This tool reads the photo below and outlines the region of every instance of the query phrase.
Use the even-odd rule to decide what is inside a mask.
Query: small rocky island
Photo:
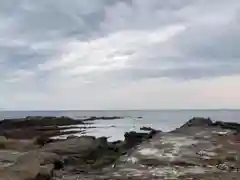
[[[91,136],[83,135],[79,137],[73,136],[69,136],[65,139],[59,139],[51,138],[65,134],[73,134],[77,131],[63,131],[70,126],[81,125],[80,133],[84,133],[84,128],[89,128],[88,124],[97,119],[117,119],[122,117],[94,117],[83,120],[77,120],[66,117],[25,117],[27,118],[4,120],[0,121],[0,180],[109,180],[125,180],[129,179],[138,180],[149,180],[154,179],[163,180],[228,180],[239,179],[240,175],[240,124],[225,122],[214,122],[208,118],[194,118],[190,120],[182,126],[171,132],[162,132],[159,130],[155,130],[150,127],[143,127],[142,130],[149,130],[145,133],[133,132],[126,132],[124,141],[109,142],[107,137],[96,138]]]

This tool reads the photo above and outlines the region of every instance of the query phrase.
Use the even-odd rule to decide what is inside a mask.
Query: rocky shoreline
[[[122,141],[109,142],[106,137],[102,137],[98,138],[84,135],[80,137],[70,136],[65,139],[52,139],[51,137],[68,133],[71,134],[76,131],[62,131],[70,125],[82,125],[83,127],[80,131],[84,132],[84,125],[88,125],[92,120],[103,119],[107,120],[122,117],[94,117],[83,120],[77,120],[66,117],[25,117],[27,118],[6,120],[0,121],[0,180],[75,180],[80,179],[93,180],[108,179],[119,180],[134,179],[138,180],[147,179],[178,179],[183,180],[187,179],[202,180],[223,180],[238,179],[240,176],[240,124],[236,123],[220,122],[214,122],[208,118],[194,118],[190,120],[182,126],[171,132],[162,132],[159,130],[155,130],[150,127],[141,127],[147,131],[143,133],[135,132],[126,132]]]

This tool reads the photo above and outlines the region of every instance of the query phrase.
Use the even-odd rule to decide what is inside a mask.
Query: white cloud
[[[127,68],[131,68],[131,61],[141,58],[145,58],[149,54],[149,50],[152,46],[159,45],[164,42],[168,41],[177,34],[185,30],[186,27],[182,25],[172,25],[164,28],[151,31],[140,31],[134,30],[122,31],[115,33],[111,34],[106,37],[96,39],[82,42],[71,42],[65,46],[66,52],[63,52],[61,57],[57,57],[57,59],[52,60],[39,65],[40,70],[47,70],[51,71],[57,69],[61,69],[64,74],[69,75],[87,75],[93,73],[119,70]]]

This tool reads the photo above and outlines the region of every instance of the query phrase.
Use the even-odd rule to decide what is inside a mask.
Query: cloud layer
[[[237,83],[240,72],[240,12],[240,0],[194,0],[170,0],[166,1],[162,0],[80,0],[51,0],[24,0],[20,1],[8,0],[1,0],[0,5],[0,92],[2,96],[0,103],[0,108],[9,109],[123,109],[154,108],[197,108],[240,107],[240,103],[234,101],[239,96],[236,91],[239,87]],[[214,90],[218,91],[218,98],[214,98]],[[216,90],[216,87],[223,90]]]

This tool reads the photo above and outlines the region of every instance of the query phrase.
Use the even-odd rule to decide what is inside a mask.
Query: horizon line
[[[0,112],[14,112],[12,111],[19,112],[26,112],[33,111],[37,112],[46,111],[203,111],[220,110],[240,110],[240,108],[208,108],[210,109],[202,108],[184,108],[180,109],[175,108],[171,109],[149,109],[145,108],[147,109],[54,109],[46,110],[42,109],[34,110],[35,109],[29,110],[22,110],[0,109]]]

